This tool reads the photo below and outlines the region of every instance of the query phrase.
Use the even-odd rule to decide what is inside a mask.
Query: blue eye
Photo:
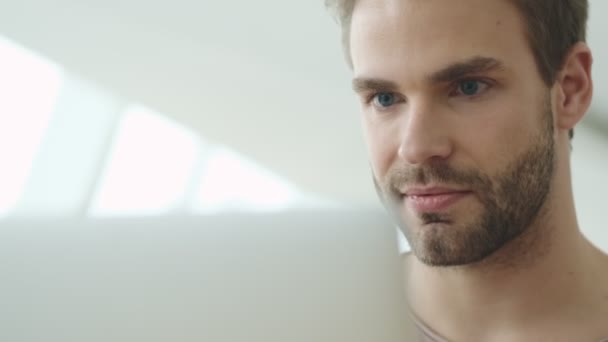
[[[387,108],[392,106],[397,102],[397,98],[395,94],[386,92],[382,92],[375,95],[373,99],[374,103],[375,104],[380,107]]]
[[[477,94],[479,90],[480,86],[479,81],[469,80],[465,81],[464,81],[459,84],[459,91],[463,94],[469,96],[471,96]]]
[[[472,80],[465,80],[458,82],[455,90],[456,94],[453,95],[462,95],[468,97],[473,97],[478,95],[486,90],[491,86],[485,81],[470,79]]]

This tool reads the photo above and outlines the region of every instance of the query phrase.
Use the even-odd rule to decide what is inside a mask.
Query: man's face
[[[351,32],[351,54],[355,79],[353,83],[362,103],[363,121],[376,183],[386,206],[398,219],[415,254],[424,263],[437,266],[462,265],[482,260],[525,231],[538,215],[549,194],[555,161],[554,150],[553,122],[548,89],[541,79],[525,34],[525,26],[517,9],[507,0],[359,0],[353,14]]]

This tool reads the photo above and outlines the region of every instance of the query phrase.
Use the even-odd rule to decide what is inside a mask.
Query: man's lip
[[[441,212],[447,210],[456,203],[472,194],[472,191],[467,191],[442,188],[435,188],[431,189],[419,189],[414,191],[410,191],[403,198],[409,207],[416,212],[422,213],[427,212]]]
[[[471,192],[470,190],[456,189],[452,188],[438,187],[429,187],[427,188],[411,188],[406,190],[404,194],[405,197],[412,197],[429,196],[444,195],[451,194],[466,193]]]

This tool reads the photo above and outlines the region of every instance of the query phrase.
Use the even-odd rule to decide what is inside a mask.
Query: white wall
[[[575,198],[579,223],[584,233],[595,243],[604,250],[608,252],[608,227],[607,223],[608,205],[608,183],[607,179],[608,171],[608,142],[605,136],[601,136],[596,132],[584,126],[577,128],[573,143],[572,162],[573,182]]]
[[[309,192],[333,199],[370,205],[378,204],[369,173],[365,149],[360,132],[356,101],[349,88],[349,73],[342,61],[338,28],[324,10],[321,0],[291,2],[278,0],[212,2],[185,0],[164,1],[122,0],[58,0],[54,1],[21,0],[0,2],[0,33],[55,60],[68,70],[117,93],[123,97],[169,115],[211,140],[223,143],[246,155]],[[584,226],[598,225],[602,210],[600,202],[586,199],[600,196],[596,189],[601,185],[603,172],[608,170],[601,158],[603,146],[608,146],[607,141],[581,126],[575,141],[575,180],[581,220]],[[608,2],[604,0],[591,0],[590,43],[595,53],[596,94],[593,107],[595,116],[608,111],[608,47],[606,43]],[[589,144],[591,153],[581,147]],[[596,232],[602,228],[585,228]]]
[[[375,194],[370,180],[365,151],[359,128],[358,110],[349,85],[350,74],[343,62],[338,29],[324,9],[322,0],[292,2],[276,0],[212,2],[185,0],[163,1],[123,0],[58,0],[52,1],[21,0],[0,2],[0,33],[42,53],[63,65],[70,71],[116,92],[128,99],[172,116],[211,140],[221,142],[248,156],[307,191],[338,200],[369,204],[376,204]],[[608,75],[608,44],[606,44],[608,3],[604,0],[591,0],[590,43],[595,52],[596,97],[593,104],[595,116],[608,111]]]

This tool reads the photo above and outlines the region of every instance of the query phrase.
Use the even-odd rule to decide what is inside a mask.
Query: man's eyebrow
[[[445,68],[431,74],[428,78],[432,83],[447,83],[456,81],[469,75],[496,70],[504,69],[504,64],[495,58],[487,57],[473,57],[471,59],[452,64]],[[360,93],[369,91],[380,92],[397,92],[399,87],[396,82],[377,78],[369,78],[362,77],[353,79],[352,84],[353,89],[356,93]]]
[[[430,75],[428,78],[432,83],[447,83],[455,81],[472,74],[474,74],[496,70],[504,69],[503,65],[498,59],[487,57],[473,57],[471,59],[453,64]]]
[[[392,81],[375,78],[355,78],[352,82],[353,89],[356,93],[360,93],[369,91],[380,92],[396,92],[398,89],[398,85]]]

